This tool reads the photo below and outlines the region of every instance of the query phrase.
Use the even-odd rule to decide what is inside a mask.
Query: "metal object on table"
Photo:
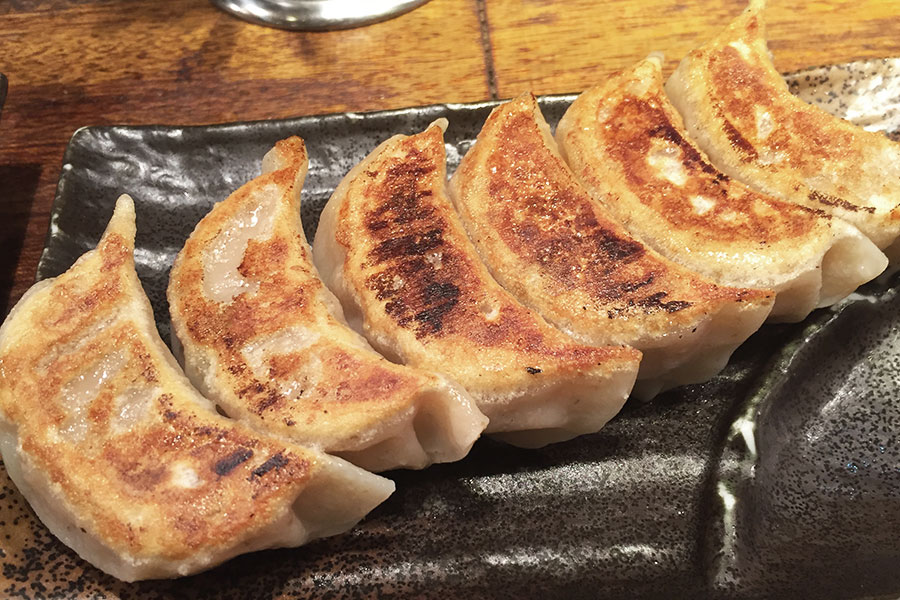
[[[211,0],[213,4],[245,20],[259,24],[286,29],[310,31],[345,29],[366,25],[390,19],[412,10],[429,0],[368,0],[364,2],[357,0]]]

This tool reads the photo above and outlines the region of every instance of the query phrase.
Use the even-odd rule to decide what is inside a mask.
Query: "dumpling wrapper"
[[[868,132],[803,101],[793,95],[771,61],[764,35],[763,0],[751,0],[748,9],[715,38],[686,56],[666,83],[666,91],[683,118],[689,134],[719,169],[757,189],[792,202],[823,210],[856,226],[895,262],[900,251],[897,240],[900,230],[900,146],[880,133]]]
[[[174,335],[181,343],[186,374],[205,396],[215,401],[228,415],[259,428],[343,457],[367,469],[422,468],[434,462],[452,462],[465,456],[488,422],[462,388],[439,375],[388,362],[345,324],[339,303],[318,278],[300,221],[300,193],[307,169],[307,153],[300,137],[280,141],[263,159],[263,174],[247,183],[214,208],[197,226],[172,266],[168,295]]]
[[[770,291],[719,286],[668,260],[634,238],[581,186],[560,155],[534,97],[527,93],[494,109],[451,180],[451,193],[465,227],[495,278],[524,304],[538,311],[550,322],[580,341],[593,344],[628,344],[644,352],[634,394],[644,399],[675,386],[708,380],[724,368],[733,350],[759,328],[772,308],[774,294]]]
[[[883,271],[888,259],[856,228],[817,209],[812,209],[757,192],[717,170],[689,139],[679,115],[664,94],[660,57],[653,56],[582,93],[565,113],[556,132],[560,150],[582,183],[629,232],[668,258],[720,284],[775,290],[776,300],[769,321],[801,321],[815,308],[832,305]]]
[[[519,446],[535,447],[599,430],[621,408],[634,382],[640,353],[620,346],[599,348],[580,345],[516,301],[494,281],[478,257],[446,195],[444,135],[446,120],[440,119],[419,135],[391,137],[349,172],[332,195],[321,216],[313,248],[314,259],[327,284],[341,300],[350,323],[366,335],[375,347],[393,360],[443,372],[465,386],[491,421],[485,431]]]
[[[213,566],[237,554],[268,548],[298,546],[312,539],[345,531],[393,492],[393,483],[340,460],[259,433],[217,414],[212,404],[193,390],[156,331],[152,310],[134,270],[134,208],[131,199],[123,195],[97,248],[83,255],[65,274],[35,284],[16,305],[0,329],[0,451],[10,477],[51,532],[94,566],[124,581],[187,575]]]

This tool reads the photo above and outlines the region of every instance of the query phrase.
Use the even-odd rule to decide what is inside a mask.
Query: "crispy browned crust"
[[[216,375],[228,390],[223,401],[226,410],[297,440],[318,444],[328,451],[355,450],[370,437],[370,433],[402,411],[410,409],[422,391],[441,385],[435,376],[388,362],[369,348],[342,323],[338,321],[326,305],[325,290],[311,262],[309,248],[299,223],[299,196],[307,159],[303,141],[296,137],[279,142],[275,150],[285,157],[283,167],[252,180],[219,204],[200,222],[180,253],[172,269],[168,294],[178,337],[211,352],[216,358]],[[251,239],[238,270],[245,279],[259,283],[258,291],[240,293],[229,303],[213,301],[204,291],[204,257],[218,234],[240,213],[255,210],[259,203],[254,194],[272,184],[280,189],[271,238],[264,241]],[[265,374],[254,373],[243,353],[257,341],[291,328],[307,331],[318,339],[310,345],[267,359]],[[279,383],[296,382],[303,390],[296,399],[286,395]]]
[[[121,555],[179,560],[204,550],[236,546],[285,514],[316,468],[316,456],[298,447],[263,438],[215,414],[173,367],[171,356],[161,353],[162,342],[148,338],[153,321],[143,322],[135,315],[151,314],[133,269],[133,232],[112,231],[103,238],[97,250],[82,257],[74,267],[21,302],[5,327],[0,366],[0,406],[7,422],[16,427],[25,460],[49,479],[60,496],[49,501],[66,504],[79,519],[79,525]],[[120,353],[127,358],[102,386],[100,394],[86,403],[82,416],[90,426],[82,440],[73,439],[67,415],[75,410],[71,392],[65,388],[112,353]],[[147,411],[135,425],[121,431],[115,398],[131,389],[150,391]],[[192,469],[198,475],[194,488],[172,484],[173,465]]]
[[[365,313],[366,327],[378,336],[391,336],[403,359],[447,372],[478,397],[488,385],[495,392],[536,384],[533,374],[544,372],[546,377],[582,372],[600,365],[609,372],[634,367],[639,355],[635,350],[618,347],[597,348],[579,345],[514,300],[489,275],[468,238],[445,192],[445,159],[442,130],[437,124],[410,137],[396,136],[381,146],[342,185],[335,235],[338,244],[345,249],[344,276],[354,290]]]
[[[791,239],[803,244],[815,233],[827,233],[830,217],[827,213],[783,201],[755,191],[727,176],[712,165],[704,154],[686,138],[681,119],[664,94],[659,63],[646,59],[634,67],[613,76],[604,84],[589,89],[579,96],[566,113],[565,153],[574,170],[590,189],[601,189],[613,182],[616,188],[630,192],[633,198],[650,208],[665,220],[668,231],[689,232],[697,236],[693,250],[708,246],[724,251]],[[676,150],[684,178],[680,185],[663,176],[647,160],[658,141],[668,149]],[[605,204],[621,220],[627,216],[629,203],[617,198]],[[691,200],[698,196],[711,199],[716,203],[707,211],[696,211]],[[616,183],[609,175],[622,175],[621,189]]]
[[[533,97],[528,93],[495,109],[485,124],[474,147],[466,155],[453,179],[454,198],[473,236],[500,281],[526,303],[538,307],[551,321],[563,323],[591,337],[639,346],[660,336],[690,327],[730,303],[770,304],[772,292],[717,286],[667,260],[635,239],[608,214],[602,205],[584,190],[555,150]]]
[[[823,111],[807,110],[792,110],[794,102],[787,106],[781,101],[790,93],[779,79],[774,86],[771,72],[761,62],[745,59],[737,49],[729,44],[709,51],[703,59],[708,66],[715,110],[723,121],[727,137],[745,162],[757,160],[762,152],[795,149],[786,153],[783,169],[796,171],[805,177],[820,172],[823,160],[832,160],[851,153],[857,144],[850,129],[835,126],[834,119]],[[763,140],[756,133],[756,108],[768,110],[777,125],[769,136]],[[747,27],[741,37],[749,44],[756,42],[760,36],[760,16],[754,16],[747,20]],[[847,202],[847,210],[867,209]],[[834,202],[846,202],[837,197]],[[857,151],[858,156],[862,159],[862,153]]]
[[[900,196],[895,175],[886,175],[883,167],[894,165],[900,157],[900,147],[879,133],[865,131],[793,96],[772,63],[766,47],[762,17],[763,0],[752,0],[749,8],[713,41],[691,52],[679,67],[669,90],[697,139],[723,170],[757,188],[789,200],[842,217],[857,226],[882,249],[890,244],[900,231]],[[772,127],[758,128],[759,115],[765,114]]]

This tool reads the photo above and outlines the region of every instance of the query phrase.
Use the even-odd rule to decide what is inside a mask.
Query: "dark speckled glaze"
[[[5,102],[6,97],[8,89],[8,81],[6,76],[2,73],[0,73],[0,113],[2,113],[2,109]]]
[[[900,343],[898,279],[886,275],[834,309],[816,311],[804,324],[765,327],[737,351],[726,370],[710,383],[677,389],[643,405],[632,403],[600,433],[538,450],[521,450],[483,439],[465,460],[419,472],[393,472],[398,492],[350,533],[297,549],[263,552],[240,557],[208,573],[180,580],[125,585],[87,566],[39,525],[6,479],[0,494],[0,533],[8,536],[0,552],[0,595],[5,597],[236,598],[378,597],[473,598],[853,598],[900,595]],[[350,114],[197,128],[153,127],[105,127],[78,130],[67,151],[39,278],[56,275],[97,241],[119,192],[132,193],[137,203],[139,273],[150,296],[164,337],[168,335],[164,290],[170,263],[197,221],[217,201],[254,175],[264,152],[276,140],[295,133],[306,139],[312,159],[303,202],[307,233],[313,232],[318,211],[345,172],[383,139],[396,132],[413,133],[441,115],[450,119],[447,143],[451,170],[467,149],[492,105],[428,107],[365,115]],[[542,98],[547,119],[555,123],[572,97]]]

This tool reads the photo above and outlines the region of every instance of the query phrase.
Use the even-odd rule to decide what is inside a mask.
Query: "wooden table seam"
[[[475,0],[477,10],[481,36],[482,49],[484,56],[485,68],[490,97],[493,101],[499,99],[497,77],[494,62],[493,49],[490,32],[490,27],[487,13],[486,0]]]

